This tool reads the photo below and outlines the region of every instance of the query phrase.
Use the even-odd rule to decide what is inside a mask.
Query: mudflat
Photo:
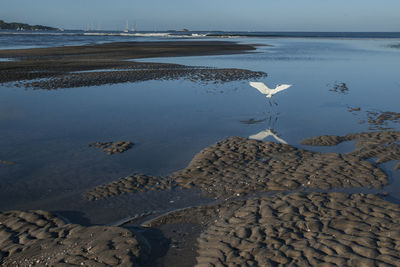
[[[69,266],[73,265],[94,266],[300,266],[397,266],[400,261],[400,206],[385,200],[382,194],[331,193],[335,190],[372,188],[380,192],[390,181],[386,173],[379,167],[379,163],[400,160],[399,131],[381,131],[337,136],[321,136],[304,140],[303,145],[333,146],[346,141],[356,141],[356,149],[348,153],[320,153],[283,144],[252,140],[241,137],[230,137],[204,149],[195,156],[186,168],[163,177],[146,174],[134,174],[106,184],[99,184],[83,193],[81,201],[91,205],[106,206],[133,195],[139,197],[125,206],[132,205],[143,206],[140,196],[187,190],[191,194],[200,193],[207,197],[208,204],[191,206],[185,201],[186,208],[170,211],[151,209],[108,225],[85,225],[73,224],[59,214],[40,210],[0,212],[0,264],[7,266]],[[143,63],[127,60],[153,57],[228,54],[242,53],[255,50],[254,46],[225,42],[139,42],[0,51],[0,57],[14,58],[14,61],[0,62],[0,83],[9,83],[35,89],[54,89],[162,79],[186,79],[204,82],[225,82],[265,77],[267,73],[233,68],[222,69],[155,63]],[[134,145],[129,141],[115,142],[99,142],[88,144],[111,154],[123,153]],[[373,124],[383,124],[388,120],[398,120],[397,114],[387,112],[373,120]],[[341,83],[334,91],[346,92],[345,86]],[[7,168],[14,162],[2,160],[0,164]],[[161,200],[154,197],[155,206],[162,206]],[[242,123],[252,124],[260,121],[251,119]]]
[[[335,266],[371,266],[375,265],[396,266],[400,259],[400,205],[386,201],[378,194],[357,194],[318,192],[308,191],[352,187],[366,187],[379,188],[388,183],[387,176],[378,166],[365,160],[366,156],[357,149],[346,154],[319,153],[298,149],[289,145],[231,137],[207,148],[197,154],[187,168],[165,177],[159,177],[139,174],[119,179],[114,182],[96,187],[83,195],[88,201],[111,198],[124,194],[137,194],[148,191],[164,191],[179,187],[198,189],[215,198],[215,203],[184,208],[163,214],[143,214],[122,220],[110,226],[83,226],[72,224],[53,214],[43,211],[9,211],[0,213],[0,263],[5,264],[29,264],[33,266],[43,264],[113,266],[120,264],[131,266],[179,266],[173,263],[179,261],[184,266],[283,266],[287,264],[298,266],[314,266],[320,264]],[[347,137],[381,144],[398,142],[399,132],[356,133]],[[332,145],[345,137],[317,137],[303,142],[315,145],[325,143]],[[396,160],[397,148],[389,146],[385,151],[379,150],[379,146],[367,146],[370,153],[393,155],[389,160]],[[267,196],[260,196],[260,192],[268,192]]]
[[[296,148],[290,145],[259,141],[240,137],[231,137],[201,151],[194,157],[188,167],[165,177],[151,177],[144,175],[136,175],[129,177],[125,177],[111,183],[94,188],[85,194],[88,200],[103,199],[121,194],[138,192],[150,190],[163,190],[176,186],[199,189],[209,196],[221,198],[232,198],[261,192],[284,191],[303,189],[324,189],[365,187],[370,188],[381,188],[388,183],[387,175],[377,166],[352,154],[344,155],[333,153],[318,153]]]
[[[163,79],[174,79],[185,78],[195,81],[225,81],[258,78],[266,76],[265,72],[256,72],[238,69],[218,69],[199,67],[189,67],[175,64],[141,63],[128,60],[156,57],[190,56],[203,55],[237,54],[255,50],[255,46],[234,43],[233,42],[199,41],[183,41],[181,42],[133,42],[111,43],[91,45],[9,50],[0,50],[0,57],[15,59],[14,61],[0,62],[0,83],[11,82],[19,86],[39,89],[54,89],[97,85]]]
[[[124,266],[141,266],[149,254],[149,248],[145,244],[140,244],[136,236],[128,230],[122,228],[114,227],[94,226],[86,227],[74,224],[68,224],[62,219],[48,212],[39,210],[35,211],[11,211],[0,213],[0,262],[2,266],[69,266],[73,265],[90,266],[115,266],[119,265]]]

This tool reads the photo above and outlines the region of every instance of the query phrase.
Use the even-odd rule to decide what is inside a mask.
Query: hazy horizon
[[[79,1],[75,0],[63,1],[41,0],[37,1],[23,0],[2,0],[0,4],[0,19],[9,22],[19,22],[31,24],[37,24],[68,29],[80,29],[123,30],[128,19],[130,27],[136,26],[137,30],[149,31],[158,30],[177,30],[185,28],[195,31],[201,30],[208,31],[212,30],[231,31],[268,31],[339,32],[400,32],[400,21],[397,16],[400,9],[400,1],[394,0],[384,0],[379,2],[368,0],[355,0],[350,3],[343,0],[321,2],[316,0],[267,1],[255,0],[248,2],[234,0],[227,2],[220,0],[206,0],[199,2],[190,2],[178,0],[165,1],[157,0],[152,0],[141,3],[137,1],[121,0],[116,1],[94,0]]]

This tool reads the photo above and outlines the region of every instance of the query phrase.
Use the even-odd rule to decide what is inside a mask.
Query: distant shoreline
[[[0,20],[0,30],[16,30],[20,31],[29,30],[33,31],[42,30],[59,30],[56,28],[47,26],[39,25],[31,25],[24,23],[14,22],[8,23],[2,20]]]
[[[16,49],[12,49],[0,50],[0,58],[16,58],[26,60],[35,58],[35,60],[57,58],[89,58],[116,60],[121,60],[142,58],[159,57],[188,56],[232,54],[242,53],[256,50],[254,45],[239,44],[231,41],[170,41],[143,42],[115,42],[91,45],[71,46],[67,46],[44,48]]]
[[[391,39],[400,38],[400,32],[330,32],[316,31],[318,32],[298,31],[206,31],[202,30],[196,31],[146,31],[124,32],[116,30],[103,31],[99,30],[86,31],[82,30],[66,30],[60,31],[54,27],[53,29],[56,33],[45,31],[43,33],[64,35],[79,35],[102,36],[121,36],[144,37],[194,38],[238,38],[242,37],[249,38],[323,38],[340,38],[349,39],[353,38],[360,39],[371,38],[382,39],[386,38]],[[0,34],[35,34],[36,32],[30,32],[18,31],[12,32],[12,30],[8,31],[4,29],[0,29]]]

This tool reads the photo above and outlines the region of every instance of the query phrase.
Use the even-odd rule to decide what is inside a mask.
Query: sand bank
[[[88,145],[89,147],[93,147],[100,148],[101,150],[109,155],[116,154],[120,154],[130,149],[134,144],[133,142],[127,141],[117,141],[115,142],[99,142],[89,143]]]
[[[298,193],[286,195],[282,194],[274,196],[243,200],[229,201],[216,205],[194,207],[167,214],[142,224],[147,227],[159,227],[166,224],[189,223],[196,223],[203,226],[203,230],[196,242],[198,249],[197,266],[285,266],[289,264],[296,266],[316,266],[322,264],[329,266],[396,266],[400,258],[400,206],[383,200],[378,195],[360,194],[326,193]]]
[[[376,163],[385,163],[391,161],[397,161],[396,169],[400,169],[400,147],[399,142],[400,136],[400,132],[394,131],[385,131],[381,132],[368,132],[353,134],[342,136],[325,135],[307,139],[301,143],[305,145],[320,146],[333,146],[342,142],[355,140],[357,149],[354,151],[347,154],[346,155],[357,157],[361,159],[376,159]]]
[[[363,187],[372,188],[381,188],[388,183],[387,175],[377,166],[360,158],[357,154],[342,155],[335,153],[318,153],[296,148],[290,145],[252,140],[240,137],[232,137],[206,148],[196,155],[186,168],[167,177],[141,176],[132,176],[120,179],[114,182],[94,188],[86,193],[86,197],[90,200],[100,199],[121,194],[139,192],[145,190],[164,190],[176,186],[199,189],[208,195],[221,198],[236,197],[259,192],[296,190],[309,188],[318,189],[349,188]]]
[[[204,193],[219,198],[215,204],[185,208],[167,213],[143,222],[151,213],[120,221],[116,225],[128,227],[132,232],[120,227],[98,226],[87,227],[67,223],[52,214],[42,211],[13,211],[0,213],[0,264],[42,264],[91,264],[95,266],[112,266],[118,264],[153,266],[157,265],[173,266],[174,262],[200,266],[281,266],[291,264],[295,266],[313,266],[322,264],[332,266],[396,266],[400,260],[400,205],[383,200],[380,195],[313,192],[292,192],[303,188],[324,189],[354,187],[374,187],[379,188],[388,183],[386,174],[374,164],[366,161],[365,147],[376,156],[391,152],[381,150],[385,145],[395,144],[400,135],[397,131],[353,134],[344,136],[318,137],[305,140],[305,144],[336,144],[348,140],[358,140],[356,150],[347,154],[313,152],[283,144],[258,141],[240,137],[231,137],[205,149],[195,156],[187,168],[165,177],[136,174],[90,190],[85,195],[88,200],[102,199],[122,194],[171,189],[177,187],[200,188]],[[285,191],[261,197],[258,192]],[[136,235],[134,229],[141,229],[144,235]],[[393,156],[383,158],[390,161],[397,158]]]
[[[326,266],[397,266],[400,259],[400,206],[385,201],[374,195],[366,195],[362,194],[350,195],[338,193],[325,194],[319,193],[284,195],[268,198],[255,199],[237,202],[228,209],[221,212],[216,220],[211,223],[198,239],[198,249],[197,266],[284,266],[288,264],[295,266],[317,266],[322,264]]]
[[[294,194],[279,194],[274,196],[231,201],[226,201],[220,204],[189,208],[169,213],[142,224],[149,231],[155,231],[169,225],[199,225],[200,234],[192,245],[196,250],[197,266],[282,266],[290,263],[296,266],[313,266],[321,264],[333,266],[397,266],[400,259],[400,205],[382,200],[378,195],[331,193],[296,193]],[[49,265],[66,266],[73,264],[89,266],[142,266],[149,257],[150,249],[146,240],[123,228],[98,226],[86,227],[66,223],[61,219],[47,212],[41,211],[11,211],[0,213],[0,263],[4,265],[37,266]],[[182,236],[188,233],[181,232]]]
[[[74,46],[12,50],[0,50],[0,57],[6,56],[18,60],[5,62],[0,62],[0,83],[11,82],[20,86],[39,89],[49,89],[66,88],[87,86],[164,79],[177,79],[184,78],[195,81],[223,82],[235,80],[243,80],[259,78],[267,76],[264,72],[253,72],[248,70],[234,69],[217,69],[185,66],[173,64],[141,63],[127,60],[154,57],[189,56],[231,54],[243,53],[255,50],[255,46],[239,44],[232,42],[193,41],[169,42],[132,42],[100,44],[96,45]],[[81,71],[92,71],[95,70],[102,70],[98,72],[85,72],[75,73]]]
[[[90,201],[99,199],[103,199],[121,194],[143,192],[150,191],[165,190],[169,190],[178,185],[174,181],[160,177],[148,175],[140,174],[136,174],[130,176],[124,177],[110,183],[104,185],[98,186],[89,191],[85,192],[85,197]]]
[[[69,266],[73,265],[86,266],[141,266],[146,260],[150,251],[146,242],[140,242],[135,234],[125,229],[117,227],[93,226],[89,227],[73,224],[68,224],[60,218],[46,211],[10,211],[0,213],[0,264],[3,266]]]

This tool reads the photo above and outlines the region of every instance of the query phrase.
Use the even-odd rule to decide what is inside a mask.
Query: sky
[[[237,0],[116,0],[112,1],[108,0],[0,0],[0,19],[9,22],[22,22],[30,24],[38,24],[69,29],[81,29],[124,30],[127,19],[131,27],[136,24],[137,30],[177,30],[185,28],[192,30],[257,31],[400,31],[400,0]]]

